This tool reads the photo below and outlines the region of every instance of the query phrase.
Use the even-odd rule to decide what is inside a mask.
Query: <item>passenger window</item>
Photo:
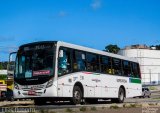
[[[87,62],[87,70],[90,71],[96,72],[100,72],[99,65],[99,59],[98,55],[93,54],[89,53],[87,53],[87,58],[86,56]]]
[[[104,73],[108,74],[112,74],[111,65],[111,58],[106,56],[102,56],[100,57],[101,65],[101,72]]]
[[[58,65],[58,75],[60,76],[71,72],[71,50],[67,48],[60,48],[59,52]]]
[[[121,77],[122,73],[121,64],[121,60],[116,58],[113,58],[112,61],[112,65],[113,63],[112,68],[112,73],[116,75],[120,75]]]
[[[140,78],[139,65],[136,63],[132,63],[132,72],[134,77],[136,78]]]
[[[73,54],[73,70],[76,71],[82,71],[86,70],[86,65],[85,58],[86,58],[84,53],[79,51],[74,51]]]
[[[129,76],[127,77],[132,76],[134,75],[131,73],[131,67],[130,62],[126,61],[123,61],[123,75],[125,76]]]

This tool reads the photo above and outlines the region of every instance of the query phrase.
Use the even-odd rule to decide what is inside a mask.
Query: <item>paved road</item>
[[[101,106],[99,107],[105,106],[109,106],[113,104],[114,103],[109,102],[111,101],[109,100],[105,101],[99,101],[98,104],[93,104],[75,105],[77,106],[73,105],[70,105],[70,103],[66,101],[67,102],[60,102],[52,103],[48,103],[44,105],[39,106],[35,106],[33,105],[33,101],[17,101],[11,102],[7,101],[3,102],[0,102],[0,107],[5,106],[26,106],[26,107],[28,106],[42,108],[53,108],[57,109],[66,108],[74,108],[84,106]],[[151,98],[133,98],[125,99],[124,105],[125,104],[130,103],[160,103],[160,92],[153,92],[151,96]],[[122,105],[124,104],[119,104],[117,104],[121,106]]]

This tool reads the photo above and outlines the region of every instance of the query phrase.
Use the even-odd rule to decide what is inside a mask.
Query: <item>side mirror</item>
[[[60,50],[59,53],[59,57],[62,58],[63,56],[63,50]]]

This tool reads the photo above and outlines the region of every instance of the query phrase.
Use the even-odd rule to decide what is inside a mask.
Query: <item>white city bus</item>
[[[138,61],[132,58],[129,58],[115,54],[110,53],[81,46],[59,41],[45,41],[41,42],[36,42],[27,44],[20,46],[18,52],[17,51],[16,65],[14,77],[14,99],[34,99],[35,104],[43,104],[47,101],[66,100],[70,100],[74,104],[80,104],[83,99],[87,102],[92,103],[96,103],[98,99],[111,99],[111,101],[119,103],[123,102],[125,98],[140,96],[142,92],[140,71]]]

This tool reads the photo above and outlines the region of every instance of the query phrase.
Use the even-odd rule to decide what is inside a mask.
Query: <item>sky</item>
[[[7,61],[9,52],[16,51],[20,45],[27,43],[38,41],[50,41],[58,40],[71,43],[93,48],[101,50],[104,50],[105,46],[109,44],[116,44],[120,47],[123,48],[128,45],[138,44],[155,45],[160,44],[160,0],[0,0],[0,61]]]

